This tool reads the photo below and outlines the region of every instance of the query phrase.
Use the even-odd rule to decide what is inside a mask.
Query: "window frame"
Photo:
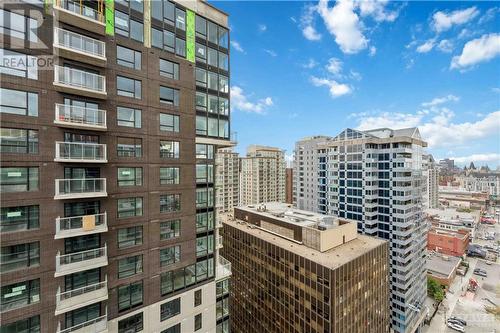
[[[4,102],[9,100],[6,97],[8,93],[12,92],[20,95],[13,97],[9,97],[17,102],[10,104],[0,104],[0,113],[10,114],[23,116],[27,116],[38,117],[39,101],[39,94],[36,92],[25,91],[23,90],[12,89],[0,87],[0,101]],[[21,94],[24,94],[25,107],[20,107],[18,102],[24,98],[19,98]],[[25,110],[23,113],[17,112],[11,112],[5,111],[11,109]],[[37,105],[33,105],[34,102]]]
[[[142,110],[128,107],[121,106],[117,106],[116,108],[117,116],[117,126],[123,127],[138,128],[142,128]],[[122,118],[120,118],[120,112],[122,112],[125,111],[130,112],[133,116],[133,120],[129,120]]]
[[[143,203],[143,198],[141,197],[129,197],[125,198],[118,198],[117,201],[117,219],[134,217],[143,216],[143,208],[144,210]],[[133,208],[123,209],[122,210],[122,214],[124,210],[126,212],[132,212],[133,210],[133,214],[129,215],[130,214],[124,215],[120,215],[120,201],[125,201],[123,200],[128,200],[131,205],[133,205]],[[123,202],[122,205],[127,203]],[[138,203],[140,203],[139,207],[138,208]],[[132,202],[133,199],[133,204]]]
[[[121,66],[133,69],[140,70],[141,70],[142,64],[142,52],[117,44],[116,47],[116,52],[117,64]],[[120,58],[122,57],[128,53],[129,52],[130,52],[132,56],[132,61],[126,59]]]
[[[39,139],[38,130],[18,128],[0,127],[0,153],[11,154],[38,154],[39,143]],[[21,138],[25,137],[23,141],[18,140],[17,143],[24,143],[24,145],[19,145],[11,144],[5,143],[4,135],[4,131],[11,132],[19,132],[20,135],[15,136],[11,133],[10,137]],[[24,148],[25,151],[16,151],[15,152],[16,148]],[[4,148],[6,148],[9,147],[13,150],[9,151],[8,150],[4,151]],[[14,143],[17,142],[14,140],[10,140]]]
[[[160,113],[160,131],[165,132],[171,132],[178,133],[180,130],[180,117],[181,116],[167,113]],[[162,120],[167,120],[169,116],[171,119],[172,125],[166,124],[162,124]]]
[[[133,282],[129,284],[120,286],[118,288],[118,295],[117,299],[118,305],[118,312],[122,312],[139,306],[143,304],[144,300],[144,290],[143,281]],[[141,297],[139,302],[133,302],[133,292],[132,288],[136,288],[140,286],[141,287],[137,289],[141,291]],[[129,296],[122,300],[120,299],[124,296]],[[121,306],[122,302],[126,304],[126,306]],[[123,294],[122,290],[123,292],[124,289],[127,293]]]
[[[143,254],[139,254],[123,258],[118,259],[117,270],[117,278],[120,279],[127,278],[139,274],[143,273],[144,267]],[[132,269],[123,269],[123,267],[127,267],[129,266],[134,268]],[[133,259],[133,261],[129,260]],[[122,264],[122,270],[121,266]]]
[[[124,76],[120,75],[116,75],[116,92],[117,96],[119,96],[137,99],[141,100],[142,98],[142,80],[138,80]],[[127,90],[119,87],[120,80],[125,81],[129,83],[133,83],[133,91]]]
[[[181,298],[179,297],[164,303],[160,305],[160,321],[165,321],[176,316],[181,313]]]
[[[142,225],[140,226],[133,226],[121,228],[117,230],[117,249],[123,249],[130,248],[136,246],[142,245],[144,241],[144,234]],[[126,237],[120,241],[120,236]],[[124,236],[120,234],[126,234]]]
[[[0,167],[0,193],[13,193],[32,192],[39,191],[40,185],[40,176],[38,167],[19,167],[14,166],[10,167]],[[22,182],[5,184],[3,177],[4,174],[15,173],[12,177],[22,177],[23,170],[25,172],[26,182]],[[20,186],[24,186],[27,188],[24,190],[5,190],[5,186],[14,187]],[[29,178],[35,177],[36,184],[33,184],[33,181]],[[4,171],[12,168],[12,171]],[[21,176],[16,175],[21,173]]]
[[[173,193],[171,194],[164,194],[160,195],[160,213],[171,213],[180,212],[181,210],[181,194],[177,193]]]
[[[160,222],[160,240],[169,240],[180,237],[181,231],[181,221],[180,219],[176,219],[174,220],[170,220],[162,222]]]
[[[142,167],[117,167],[117,183],[118,187],[123,187],[142,186],[143,184],[143,171]],[[132,180],[126,179],[120,179],[120,171],[127,171],[122,169],[130,169],[132,170],[128,170],[133,172],[133,178]],[[130,185],[129,182],[134,182]],[[138,176],[138,173],[139,169],[140,171]],[[124,185],[123,182],[127,182]]]

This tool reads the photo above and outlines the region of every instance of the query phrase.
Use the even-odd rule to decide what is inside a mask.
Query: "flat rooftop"
[[[432,254],[427,257],[426,266],[427,270],[433,273],[448,277],[459,264],[461,260],[459,257],[447,256],[443,256],[434,254],[433,256]]]
[[[282,237],[261,229],[255,226],[240,220],[225,215],[221,215],[222,222],[226,224],[272,244],[283,249],[294,253],[300,256],[308,259],[330,269],[335,269],[380,246],[387,242],[376,238],[363,235],[359,235],[354,239],[343,244],[335,247],[327,251],[321,252],[310,247]]]
[[[438,235],[447,236],[457,238],[463,240],[467,238],[467,236],[466,234],[453,231],[449,230],[445,230],[433,228],[432,227],[429,231],[429,233],[435,234]]]
[[[440,219],[445,220],[442,222],[449,221],[457,220],[464,219],[472,219],[476,222],[479,220],[480,212],[478,209],[469,213],[467,212],[460,212],[453,208],[437,209],[439,208],[429,208],[424,211],[429,215],[437,215]]]

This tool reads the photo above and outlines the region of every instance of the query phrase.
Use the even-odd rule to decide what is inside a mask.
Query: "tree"
[[[427,289],[428,295],[435,299],[436,301],[440,302],[444,299],[445,295],[445,292],[442,285],[439,282],[432,278],[428,277],[427,282]]]

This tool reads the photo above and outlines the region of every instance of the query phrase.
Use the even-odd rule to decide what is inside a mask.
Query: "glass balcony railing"
[[[59,85],[68,86],[72,88],[89,90],[97,93],[106,94],[106,85],[104,76],[89,72],[69,67],[65,67],[56,65],[54,67],[54,83]]]
[[[87,143],[71,142],[56,142],[55,161],[66,162],[83,162],[87,163],[92,162],[98,162],[103,163],[107,162],[106,155],[106,145],[104,144]]]
[[[108,328],[107,323],[107,314],[94,319],[93,319],[77,325],[64,329],[58,328],[57,333],[96,333],[107,332]]]
[[[79,288],[63,292],[58,291],[56,295],[56,299],[58,303],[76,297],[93,292],[99,290],[103,289],[107,289],[107,280],[100,282]]]
[[[98,129],[106,129],[106,111],[92,108],[69,105],[61,104],[55,104],[55,114],[56,116],[54,122],[58,124],[65,125],[72,127],[78,127]]]
[[[223,238],[222,236],[218,236],[216,239],[216,247],[217,249],[221,249],[223,246]]]
[[[106,178],[84,178],[80,179],[55,179],[55,199],[74,198],[80,198],[102,196],[107,196],[106,187]]]
[[[103,23],[104,21],[104,16],[96,10],[90,7],[84,6],[81,2],[77,2],[66,0],[59,0],[54,2],[54,6],[64,9],[74,14]]]
[[[56,258],[56,268],[55,275],[56,277],[65,275],[96,268],[105,266],[108,264],[107,255],[107,246],[105,245],[104,247],[78,252],[61,255],[60,252],[57,253]]]
[[[68,237],[73,237],[82,235],[89,234],[104,232],[108,230],[107,225],[107,212],[98,214],[68,217],[56,217],[56,233],[55,237],[56,239]]]
[[[104,281],[88,285],[78,288],[62,292],[59,286],[56,296],[56,310],[55,314],[57,315],[84,307],[94,303],[108,299],[107,280],[106,276]]]
[[[216,264],[216,280],[221,280],[230,276],[231,274],[231,263],[226,259],[220,255],[218,255],[218,258]]]
[[[105,48],[105,43],[101,41],[76,33],[66,30],[61,29],[56,27],[54,30],[54,46],[58,47],[62,47],[78,52],[92,56],[101,58],[106,59]]]

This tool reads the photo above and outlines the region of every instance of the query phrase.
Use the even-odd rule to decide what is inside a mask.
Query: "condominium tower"
[[[234,207],[239,206],[239,169],[240,159],[238,153],[234,152],[232,148],[220,148],[217,153],[215,162],[216,188],[216,203],[217,213],[225,213],[232,212]]]
[[[2,56],[0,94],[1,127],[0,131],[1,249],[1,292],[0,301],[1,331],[58,332],[227,332],[229,263],[217,254],[221,244],[215,224],[214,165],[217,148],[231,146],[229,115],[229,36],[227,15],[204,1],[99,0],[85,1],[56,0],[5,2],[1,11]]]
[[[429,155],[423,155],[423,167],[424,185],[425,183],[423,194],[423,204],[424,208],[431,208],[431,209],[439,207],[439,195],[438,191],[439,187],[439,170],[435,161],[432,155],[428,154]]]
[[[244,205],[251,204],[274,201],[281,202],[285,202],[285,168],[286,168],[284,151],[278,148],[265,146],[252,145],[248,147],[246,157],[241,157],[240,186],[240,204]]]
[[[295,200],[297,208],[325,214],[330,214],[356,222],[358,232],[388,240],[390,244],[390,280],[391,300],[390,304],[392,329],[396,332],[412,332],[417,331],[425,315],[423,304],[426,296],[425,252],[426,240],[422,203],[422,193],[424,185],[422,170],[422,149],[427,145],[421,138],[417,128],[397,130],[383,128],[369,131],[362,131],[347,129],[335,137],[317,137],[307,138],[296,143],[295,154]]]
[[[356,233],[356,224],[334,217],[293,209],[291,205],[282,203],[264,203],[260,205],[241,206],[234,209],[234,217],[223,218],[224,247],[221,251],[233,264],[233,273],[230,298],[231,310],[231,331],[235,333],[260,332],[309,332],[313,333],[338,332],[356,332],[387,333],[389,328],[388,242]]]

